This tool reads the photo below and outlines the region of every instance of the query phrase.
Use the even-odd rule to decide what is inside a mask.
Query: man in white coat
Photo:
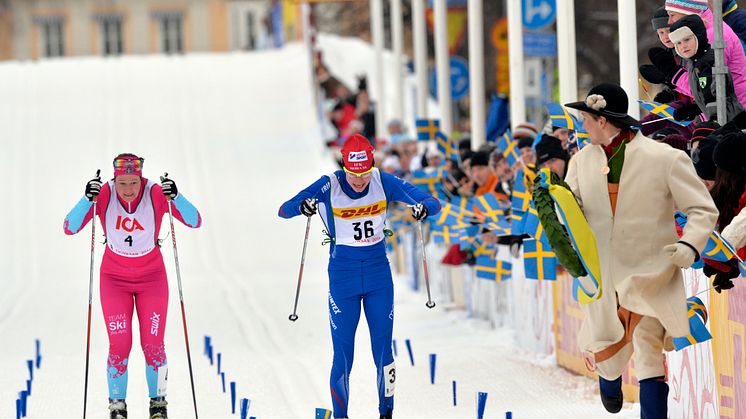
[[[639,122],[628,115],[628,98],[623,89],[615,84],[603,83],[591,89],[585,100],[564,105],[581,111],[584,126],[592,142],[570,160],[566,181],[575,195],[596,238],[604,288],[602,298],[581,307],[585,318],[578,337],[579,348],[585,353],[587,366],[599,374],[601,399],[606,409],[613,413],[620,411],[623,403],[621,375],[634,351],[635,369],[640,386],[641,418],[646,419],[667,418],[667,389],[663,349],[671,350],[669,338],[690,335],[686,298],[681,269],[689,267],[697,260],[718,217],[718,212],[705,186],[698,178],[690,158],[683,152],[645,137],[638,130]],[[675,209],[687,213],[688,221],[680,239],[676,232],[673,216]]]

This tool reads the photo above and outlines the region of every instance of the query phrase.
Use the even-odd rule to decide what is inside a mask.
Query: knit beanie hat
[[[675,48],[678,55],[683,56],[680,52],[678,42],[692,35],[696,37],[697,43],[697,51],[691,58],[698,58],[710,48],[705,25],[701,17],[698,15],[693,14],[681,18],[670,26],[669,39],[675,44]]]
[[[478,151],[473,154],[471,158],[471,167],[482,166],[488,166],[489,164],[489,153],[484,151]]]
[[[529,137],[533,140],[538,133],[538,129],[535,125],[528,123],[522,123],[517,125],[515,129],[511,132],[514,139],[525,137]]]
[[[688,15],[693,14],[700,14],[708,9],[708,4],[707,0],[666,0],[665,5],[665,10],[668,11],[676,12]]]
[[[667,28],[670,26],[668,22],[669,17],[664,7],[659,7],[655,12],[653,16],[651,21],[654,31],[657,31],[659,29]]]
[[[697,125],[693,132],[691,137],[690,142],[700,141],[709,136],[713,134],[720,126],[717,122],[713,121],[706,121]]]
[[[742,174],[746,174],[746,147],[746,134],[740,131],[726,133],[714,148],[713,156],[714,164],[722,170],[733,172],[739,172]]]
[[[519,138],[517,144],[517,148],[520,149],[533,146],[534,138],[535,137],[521,137],[523,138]]]
[[[713,153],[718,143],[718,139],[711,137],[702,140],[692,154],[692,161],[698,176],[704,180],[714,181],[716,173],[716,165],[713,159]]]
[[[561,159],[567,161],[569,157],[568,153],[562,147],[561,140],[553,136],[545,134],[536,145],[537,165],[538,166],[554,158]]]
[[[125,175],[134,175],[142,177],[142,174],[144,159],[134,154],[127,153],[117,155],[113,161],[114,177]]]

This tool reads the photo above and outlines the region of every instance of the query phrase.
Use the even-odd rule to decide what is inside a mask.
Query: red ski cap
[[[345,141],[341,150],[345,171],[358,175],[362,175],[370,172],[373,168],[374,158],[373,153],[374,149],[366,137],[359,134],[353,134]]]

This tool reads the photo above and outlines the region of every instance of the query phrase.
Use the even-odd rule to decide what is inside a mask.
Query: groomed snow
[[[252,399],[250,414],[262,419],[312,418],[316,407],[330,407],[328,387],[331,347],[326,308],[326,247],[321,247],[321,224],[314,218],[297,322],[289,323],[305,220],[280,220],[275,214],[281,202],[334,167],[323,151],[312,96],[308,52],[300,45],[291,45],[282,50],[249,54],[126,57],[115,59],[88,58],[0,65],[0,142],[3,159],[0,176],[4,182],[3,238],[0,242],[0,269],[3,273],[0,297],[0,418],[15,417],[15,394],[26,382],[25,360],[32,358],[34,338],[41,338],[43,359],[29,403],[29,418],[81,417],[87,302],[90,226],[72,238],[62,234],[63,217],[82,195],[85,183],[100,168],[105,177],[111,176],[110,160],[119,152],[135,152],[145,157],[145,176],[154,179],[167,170],[182,192],[200,209],[205,224],[198,231],[176,226],[199,409],[202,418],[230,418],[229,397],[221,392],[219,378],[203,354],[203,335],[211,335],[216,352],[221,352],[228,381],[237,381],[238,396]],[[591,380],[575,376],[515,346],[512,330],[492,330],[483,322],[467,319],[466,313],[425,309],[423,295],[411,293],[399,278],[396,287],[397,390],[396,413],[397,418],[473,418],[476,414],[476,391],[489,392],[485,418],[500,418],[509,409],[515,418],[560,418],[577,419],[606,417]],[[169,238],[162,248],[172,289],[166,342],[169,359],[169,408],[172,418],[192,418],[192,404],[174,264]],[[108,348],[98,295],[98,267],[103,250],[100,224],[97,233],[88,418],[107,417],[107,390],[104,368]],[[351,380],[350,415],[354,418],[377,418],[375,374],[364,320],[358,329],[357,359]],[[131,356],[128,400],[131,418],[146,417],[147,395],[139,338],[135,337]],[[436,385],[429,384],[428,353],[438,354]],[[410,366],[404,347],[406,337],[412,341],[417,366]],[[458,382],[458,407],[451,406],[451,379]],[[636,417],[635,409],[628,406],[620,417]],[[355,67],[339,58],[334,65]],[[340,74],[353,74],[353,70],[338,67]],[[161,237],[168,231],[166,217]]]

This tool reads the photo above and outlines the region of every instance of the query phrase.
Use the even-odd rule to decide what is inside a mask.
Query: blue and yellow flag
[[[469,249],[473,249],[475,246],[475,242],[479,233],[482,228],[478,225],[474,225],[458,230],[460,235],[459,238],[459,248],[463,251]]]
[[[511,225],[511,230],[513,235],[521,235],[525,233],[526,212],[513,209],[511,213],[510,221]]]
[[[483,228],[485,228],[494,233],[498,236],[507,236],[512,234],[511,226],[506,219],[501,219],[497,221],[490,221],[479,225]]]
[[[496,249],[497,249],[495,245],[491,245],[484,242],[477,236],[473,241],[473,254],[475,257],[482,256],[489,256],[490,258],[494,258],[496,254]]]
[[[746,278],[746,263],[739,258],[736,251],[731,244],[726,241],[717,231],[713,231],[709,236],[705,248],[699,256],[703,259],[708,259],[723,262],[727,262],[733,258],[738,259],[738,266],[742,277]],[[687,215],[677,210],[674,214],[674,218],[677,224],[684,230],[687,222]],[[704,264],[694,263],[691,268],[701,268]]]
[[[436,224],[442,225],[446,225],[457,228],[464,228],[468,226],[464,220],[464,218],[473,216],[474,214],[466,208],[471,208],[471,201],[469,198],[461,197],[453,197],[450,202],[442,202],[442,207],[436,219],[434,218]]]
[[[511,196],[511,208],[515,211],[519,211],[523,212],[527,211],[531,199],[531,195],[528,191],[527,177],[523,167],[521,167],[516,173],[514,187]],[[532,171],[529,176],[534,173]]]
[[[548,103],[546,107],[552,126],[564,128],[575,131],[579,128],[578,122],[574,116],[569,113],[565,107],[558,103]]]
[[[511,132],[508,130],[500,137],[497,143],[497,147],[501,152],[506,159],[510,168],[520,159],[519,152],[517,145],[517,141],[513,139]]]
[[[487,221],[497,221],[505,217],[505,210],[507,202],[503,202],[497,197],[496,193],[493,192],[473,197],[472,199],[475,209],[475,211],[484,216]]]
[[[426,141],[435,140],[436,136],[439,131],[439,120],[435,119],[417,119],[416,122],[417,139],[420,141]]]
[[[326,409],[320,408],[316,408],[316,410],[315,419],[331,419],[332,417],[332,411]]]
[[[542,241],[548,248],[549,244],[548,240],[544,232],[536,209],[534,206],[532,199],[529,204],[529,208],[524,214],[524,233],[529,235],[535,239]]]
[[[442,181],[441,183],[442,174],[440,170],[429,171],[423,170],[415,170],[412,174],[411,183],[426,192],[436,197],[440,197],[443,190]]]
[[[702,301],[697,296],[692,296],[687,299],[690,335],[683,337],[676,337],[672,339],[676,350],[679,351],[686,347],[712,339],[712,336],[706,327],[707,317],[707,311]]]
[[[524,248],[523,252],[525,275],[527,279],[542,280],[557,280],[556,271],[557,261],[554,253],[551,249],[549,245],[544,243],[540,240],[524,240],[523,244]]]
[[[669,105],[656,102],[652,101],[648,101],[638,100],[639,104],[648,111],[653,114],[669,120],[672,122],[685,127],[691,124],[692,121],[679,121],[674,119],[674,108]]]
[[[481,255],[476,257],[476,264],[475,268],[477,277],[484,279],[501,282],[510,279],[512,274],[512,268],[511,263],[503,261],[487,255]]]
[[[444,155],[445,159],[459,161],[460,157],[458,149],[458,144],[453,140],[449,139],[446,135],[439,131],[438,131],[435,138],[437,146],[438,151]]]
[[[448,245],[455,244],[459,243],[459,238],[460,236],[459,229],[455,229],[446,225],[440,226],[432,223],[431,228],[431,233],[434,243],[439,244],[444,244]]]
[[[589,133],[579,126],[575,133],[576,137],[576,141],[579,149],[581,149],[590,144],[590,142]]]

